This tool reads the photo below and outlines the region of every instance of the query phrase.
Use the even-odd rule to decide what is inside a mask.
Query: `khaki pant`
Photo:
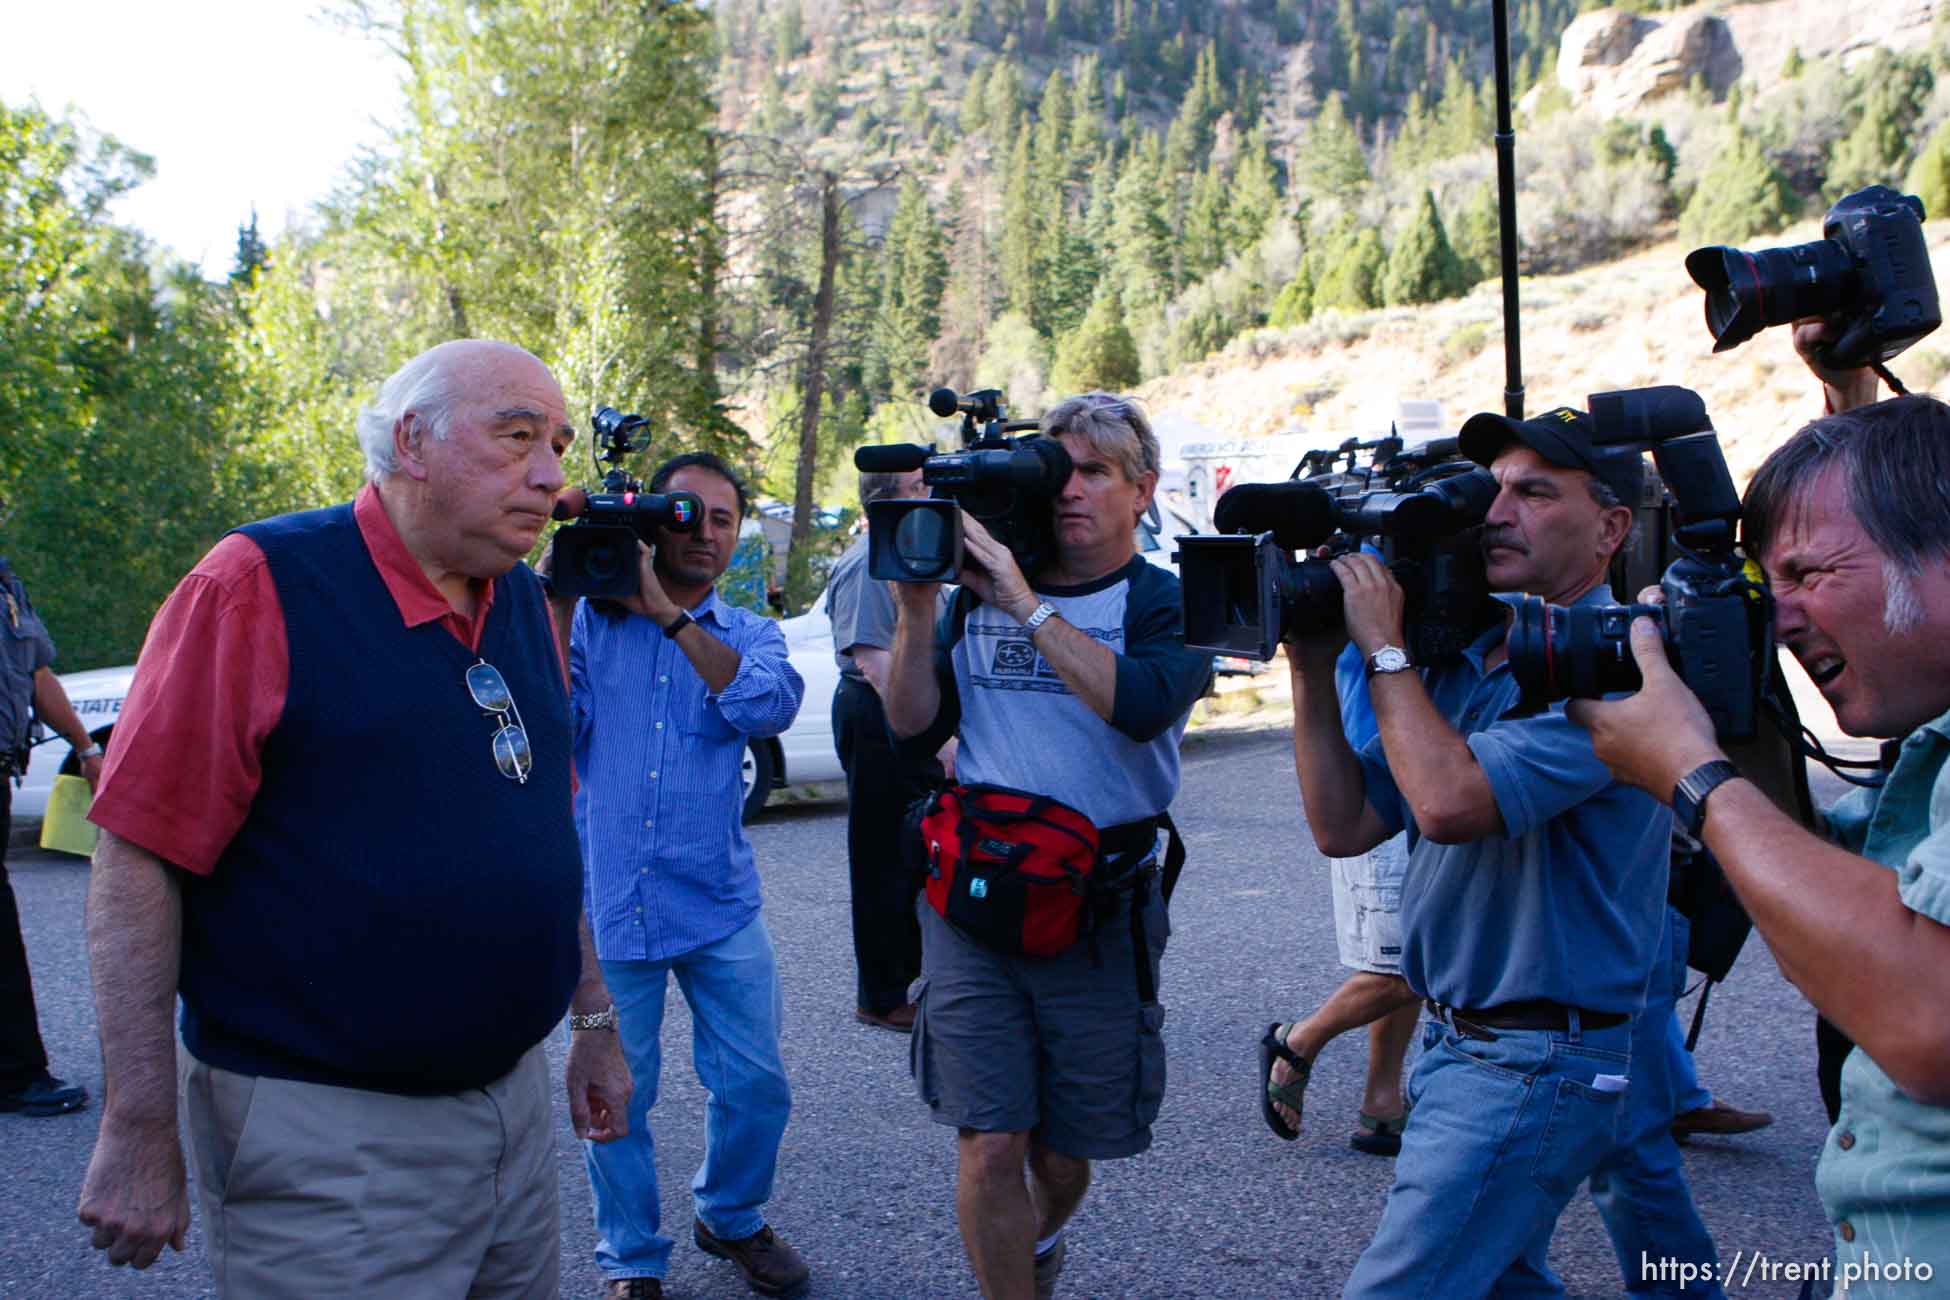
[[[179,1052],[184,1115],[206,1242],[219,1297],[317,1297],[554,1297],[559,1290],[559,1220],[552,1112],[545,1055],[538,1044],[508,1075],[480,1089],[437,1097],[411,1097],[230,1073]]]

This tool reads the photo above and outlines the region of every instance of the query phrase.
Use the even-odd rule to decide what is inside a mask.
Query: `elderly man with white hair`
[[[439,345],[400,368],[357,422],[371,483],[349,504],[250,523],[223,538],[171,594],[149,631],[92,817],[103,830],[90,884],[88,938],[107,1079],[102,1124],[77,1209],[112,1264],[147,1267],[167,1244],[181,1250],[190,1215],[177,1119],[179,1092],[218,1295],[554,1296],[559,1276],[557,1178],[543,1040],[569,1008],[598,1023],[609,1003],[582,915],[582,875],[571,811],[570,714],[563,666],[538,577],[523,564],[564,482],[560,458],[574,436],[558,384],[536,357],[507,344],[468,339]],[[613,1031],[574,1034],[566,1073],[576,1131],[602,1141],[624,1130],[630,1081]],[[182,998],[180,1055],[170,1012]]]

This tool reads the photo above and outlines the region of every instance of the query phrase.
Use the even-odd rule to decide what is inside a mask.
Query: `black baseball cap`
[[[1488,467],[1513,440],[1533,449],[1548,462],[1563,467],[1585,470],[1609,487],[1626,507],[1638,508],[1644,479],[1643,457],[1636,448],[1603,448],[1594,443],[1595,423],[1587,413],[1569,407],[1559,407],[1522,421],[1494,413],[1480,413],[1469,418],[1459,433],[1460,452],[1474,462]]]

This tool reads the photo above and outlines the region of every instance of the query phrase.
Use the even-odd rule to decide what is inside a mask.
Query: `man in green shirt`
[[[1831,390],[1831,414],[1808,425],[1771,454],[1755,474],[1744,501],[1744,545],[1763,567],[1776,600],[1776,629],[1851,735],[1886,738],[1893,759],[1881,788],[1854,791],[1829,810],[1826,840],[1806,830],[1728,764],[1705,713],[1669,667],[1651,620],[1637,620],[1631,639],[1646,685],[1629,700],[1572,703],[1571,716],[1591,728],[1597,753],[1620,778],[1675,803],[1675,816],[1711,848],[1788,978],[1858,1046],[1842,1068],[1842,1107],[1818,1165],[1816,1184],[1835,1233],[1834,1283],[1854,1295],[1921,1295],[1950,1280],[1950,763],[1950,407],[1930,397],[1908,396],[1849,409]]]

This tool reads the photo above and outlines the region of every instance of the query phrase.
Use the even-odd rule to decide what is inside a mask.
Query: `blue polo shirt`
[[[1461,732],[1490,784],[1506,833],[1465,844],[1445,845],[1421,837],[1389,771],[1379,737],[1360,750],[1368,802],[1392,830],[1408,829],[1411,851],[1402,890],[1403,975],[1419,994],[1456,1007],[1480,1009],[1526,999],[1546,999],[1595,1012],[1638,1012],[1659,937],[1667,888],[1671,827],[1669,810],[1651,796],[1616,782],[1595,755],[1589,733],[1566,718],[1562,702],[1531,717],[1506,718],[1521,693],[1506,661],[1486,673],[1483,662],[1507,634],[1494,628],[1468,649],[1459,661],[1429,670],[1425,682],[1438,712]],[[1611,594],[1602,583],[1573,604],[1610,604]]]

